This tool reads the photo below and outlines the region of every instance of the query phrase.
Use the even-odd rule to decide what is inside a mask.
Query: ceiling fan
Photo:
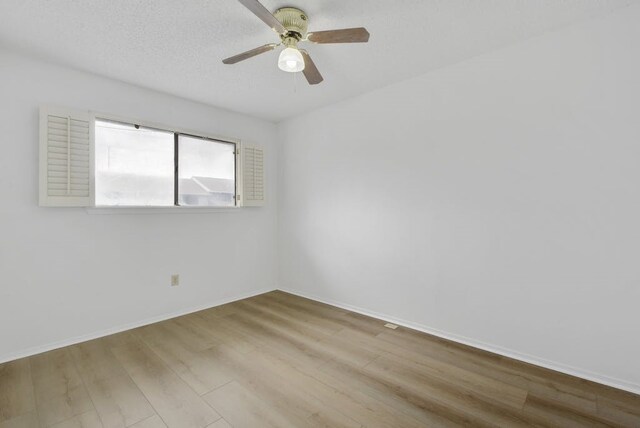
[[[323,78],[306,50],[298,48],[298,43],[304,41],[323,44],[334,43],[363,43],[368,41],[370,36],[367,30],[363,27],[314,32],[307,32],[308,20],[306,13],[299,9],[291,7],[280,8],[272,14],[257,0],[237,0],[273,29],[280,36],[281,42],[268,44],[222,60],[224,64],[233,64],[273,50],[282,44],[285,48],[279,54],[278,67],[282,70],[288,72],[298,72],[302,71],[309,84],[314,85],[322,82]]]

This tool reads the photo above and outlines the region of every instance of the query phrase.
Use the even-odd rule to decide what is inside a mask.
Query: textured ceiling
[[[310,19],[310,31],[359,26],[366,26],[372,35],[369,44],[306,46],[326,80],[321,85],[309,87],[301,74],[282,73],[277,67],[278,50],[235,65],[222,65],[221,59],[266,43],[278,41],[277,35],[235,0],[0,0],[0,44],[76,68],[221,107],[276,121],[462,60],[632,3],[637,0],[297,0],[262,0],[267,9],[293,5],[306,11]]]

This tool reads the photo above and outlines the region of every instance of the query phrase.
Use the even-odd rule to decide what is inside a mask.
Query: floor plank
[[[105,428],[124,428],[149,417],[156,413],[145,397],[116,358],[111,351],[112,347],[130,343],[135,340],[132,335],[126,334],[94,340],[70,347],[70,352],[80,375],[87,389],[100,418]]]
[[[479,424],[484,424],[488,426],[523,426],[527,425],[517,410],[509,409],[497,402],[492,403],[481,395],[466,388],[458,388],[427,372],[420,372],[401,363],[396,359],[380,357],[365,367],[364,372],[373,377],[398,385],[397,390],[415,398],[415,403],[420,403],[426,400],[456,411]]]
[[[436,379],[452,385],[461,390],[484,397],[485,401],[500,403],[512,408],[519,410],[523,408],[528,393],[526,389],[516,387],[494,380],[489,377],[459,368],[453,365],[426,358],[412,359],[391,354],[384,354],[378,361],[386,361],[396,365],[411,376],[416,374],[431,379]]]
[[[0,422],[10,420],[29,412],[34,412],[36,408],[35,403],[30,368],[28,358],[5,363],[0,365]]]
[[[640,396],[638,396],[624,392],[618,392],[614,393],[609,393],[604,396],[597,396],[597,414],[604,419],[613,423],[628,426],[640,427]]]
[[[0,428],[39,428],[40,426],[36,413],[32,412],[28,413],[25,413],[17,417],[0,422]]]
[[[145,328],[140,335],[145,344],[158,356],[186,383],[198,394],[202,395],[219,387],[234,379],[220,366],[210,359],[208,353],[203,350],[198,351],[194,349],[201,349],[201,345],[196,347],[183,340],[184,338],[179,331],[172,330],[156,329],[154,325]]]
[[[98,415],[95,411],[91,411],[74,417],[66,421],[54,425],[50,428],[102,428],[103,426]]]
[[[302,344],[307,348],[311,349],[314,354],[320,356],[322,362],[335,358],[350,360],[357,365],[364,365],[373,360],[378,354],[367,349],[353,344],[349,341],[342,340],[338,337],[317,331],[296,320],[295,318],[277,315],[261,310],[260,305],[249,302],[240,307],[240,313],[250,319],[282,335],[291,337],[298,343]]]
[[[212,409],[168,367],[146,345],[131,343],[113,349],[114,354],[169,428],[203,428],[221,417]]]
[[[126,333],[106,337],[82,343],[69,347],[69,351],[73,359],[78,372],[85,382],[90,382],[126,375],[126,372],[111,352],[111,348],[130,342],[136,339],[130,334]]]
[[[222,418],[207,427],[208,428],[233,428],[227,421]]]
[[[310,397],[322,409],[333,408],[341,414],[367,426],[388,427],[396,427],[400,421],[404,427],[423,426],[413,419],[400,417],[399,414],[381,402],[371,398],[338,379],[322,376],[322,372],[296,369],[285,359],[267,349],[257,355],[253,356],[253,360],[257,363],[260,369],[274,373],[278,376],[286,376],[288,388],[300,391],[306,396]],[[352,421],[344,421],[348,425]]]
[[[234,328],[252,336],[255,341],[261,345],[269,346],[289,356],[300,364],[309,367],[315,367],[327,361],[327,355],[319,355],[310,348],[307,343],[300,342],[296,340],[295,336],[277,330],[270,326],[262,324],[260,321],[243,313],[236,313],[226,318],[234,322]]]
[[[131,428],[167,428],[166,424],[163,421],[157,414],[153,416],[131,426]]]
[[[234,381],[204,396],[205,400],[222,415],[225,420],[230,422],[234,428],[259,428],[263,427],[274,428],[287,427],[294,428],[298,426],[297,424],[288,420],[275,409],[264,402],[249,390],[238,383],[238,382]]]
[[[376,400],[419,422],[423,426],[451,426],[472,425],[474,421],[455,409],[450,409],[440,403],[420,394],[413,394],[404,390],[397,383],[373,376],[362,368],[351,366],[338,361],[332,361],[320,367],[320,371],[330,378],[341,380]],[[335,383],[330,380],[331,384]]]
[[[63,348],[34,356],[30,358],[32,376],[40,423],[44,427],[48,427],[57,423],[65,421],[81,414],[95,410],[90,398],[74,365],[68,349]]]
[[[528,397],[523,410],[525,417],[529,420],[543,426],[556,427],[607,427],[614,426],[596,415],[571,409],[555,401],[551,401],[531,394]]]
[[[227,319],[214,314],[209,314],[204,311],[194,315],[188,315],[183,318],[183,322],[193,324],[207,331],[217,342],[242,353],[250,352],[256,349],[256,341],[252,337],[241,332],[233,328],[233,322]]]
[[[305,388],[293,381],[294,375],[291,359],[285,358],[284,366],[272,364],[273,360],[268,359],[269,354],[282,355],[269,348],[261,348],[250,354],[240,354],[223,346],[209,350],[219,363],[226,366],[228,370],[233,371],[236,381],[258,398],[281,414],[286,415],[288,420],[293,421],[299,426],[320,427],[328,426],[335,427],[354,427],[361,426],[348,416],[341,413],[332,406],[324,406]]]
[[[87,383],[86,386],[99,416],[105,428],[124,428],[143,420],[155,414],[155,411],[134,382],[128,375],[112,377]]]

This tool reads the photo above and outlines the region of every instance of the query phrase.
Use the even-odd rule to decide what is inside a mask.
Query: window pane
[[[95,130],[96,160],[96,205],[141,206],[174,206],[174,133],[141,127],[137,129],[132,125],[100,120],[96,120]]]
[[[179,204],[187,206],[235,206],[235,144],[227,143],[179,135]]]

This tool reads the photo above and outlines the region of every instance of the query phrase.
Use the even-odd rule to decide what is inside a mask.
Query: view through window
[[[235,144],[215,141],[183,135],[179,135],[178,153],[179,157],[178,165],[179,205],[198,206],[234,206],[235,202]]]
[[[96,184],[96,206],[234,206],[236,202],[236,144],[134,125],[104,120],[96,120],[95,128]]]

